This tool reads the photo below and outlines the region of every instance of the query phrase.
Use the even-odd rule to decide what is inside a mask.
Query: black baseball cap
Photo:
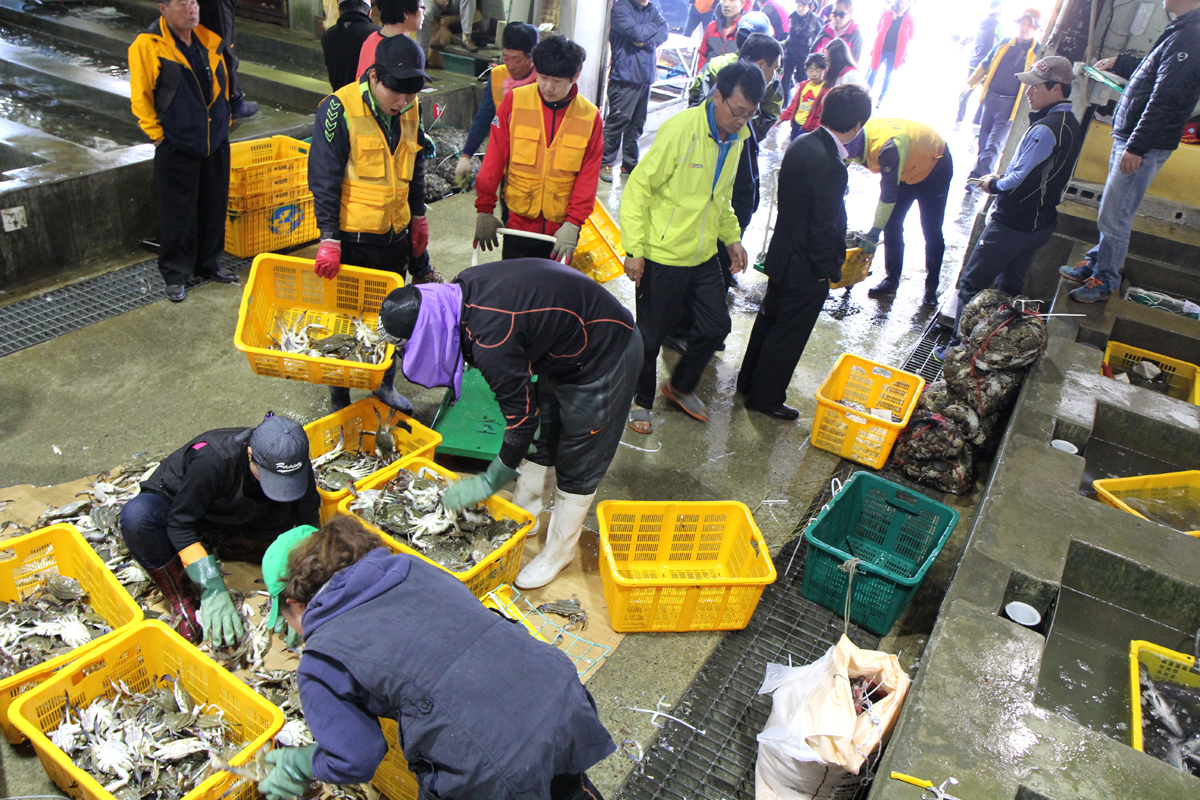
[[[403,80],[419,77],[428,81],[433,79],[424,71],[425,58],[420,46],[406,35],[399,34],[385,38],[377,45],[374,67],[381,68],[397,80]]]
[[[301,425],[286,417],[273,415],[266,419],[253,430],[249,437],[248,444],[252,451],[253,462],[260,468],[258,478],[263,491],[269,499],[279,502],[290,502],[300,499],[307,490],[312,468],[309,456],[309,442]]]

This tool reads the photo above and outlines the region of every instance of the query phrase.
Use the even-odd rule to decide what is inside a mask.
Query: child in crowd
[[[824,75],[827,65],[826,57],[820,53],[813,53],[806,58],[805,66],[808,79],[799,86],[787,108],[781,116],[781,121],[791,121],[790,140],[794,140],[802,132],[810,111],[824,88]]]

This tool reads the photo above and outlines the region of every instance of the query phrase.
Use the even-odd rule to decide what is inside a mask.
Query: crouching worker
[[[120,515],[121,533],[131,555],[145,568],[171,608],[176,631],[195,644],[207,639],[217,646],[234,644],[244,633],[240,618],[223,580],[216,553],[224,559],[258,561],[277,535],[298,525],[318,523],[320,503],[309,455],[309,443],[301,425],[287,418],[270,414],[257,427],[220,429],[205,432],[168,456],[141,486],[141,492],[125,504]],[[198,591],[203,627],[197,620],[195,595]]]
[[[315,781],[351,785],[370,781],[388,750],[378,718],[397,721],[405,759],[421,786],[422,798],[542,798],[579,800],[601,797],[584,772],[616,749],[569,657],[483,606],[459,580],[443,570],[405,554],[393,554],[354,518],[341,515],[311,535],[295,537],[281,574],[263,574],[281,614],[305,642],[297,673],[304,716],[317,743],[303,748],[275,748],[265,758],[275,767],[257,786],[267,800],[282,800],[304,794]],[[497,668],[537,678],[497,691]]]
[[[411,273],[414,283],[441,282],[423,257],[429,240],[424,198],[425,158],[421,156],[420,115],[417,97],[428,80],[420,47],[405,35],[387,37],[376,46],[376,62],[359,79],[324,99],[318,107],[309,156],[308,178],[321,238],[315,261],[315,273],[327,279],[335,279],[342,263],[401,274]],[[412,404],[394,390],[394,365],[385,372],[382,385],[375,393],[380,401],[406,414],[412,414]],[[350,403],[349,389],[331,388],[332,410],[339,410]],[[420,261],[421,272],[413,272]]]
[[[405,342],[401,368],[407,380],[426,387],[451,386],[460,395],[464,363],[477,367],[493,392],[507,423],[501,452],[484,473],[458,481],[444,492],[445,508],[457,510],[485,500],[519,475],[513,501],[536,517],[548,502],[549,487],[556,487],[546,544],[515,580],[520,588],[537,588],[550,582],[573,561],[580,533],[599,484],[617,450],[642,361],[643,344],[631,315],[611,293],[574,269],[546,259],[530,258],[495,262],[462,270],[451,284],[405,287],[391,292],[381,306],[380,321],[388,334]]]

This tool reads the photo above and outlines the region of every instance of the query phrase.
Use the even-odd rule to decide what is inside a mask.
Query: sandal
[[[632,408],[629,415],[628,427],[635,432],[640,434],[647,435],[653,432],[653,428],[650,409],[638,408]],[[647,427],[643,429],[636,426],[635,423],[645,423]]]
[[[688,415],[704,423],[709,421],[707,405],[697,397],[694,392],[684,393],[678,392],[669,381],[660,386],[663,395],[676,404]]]

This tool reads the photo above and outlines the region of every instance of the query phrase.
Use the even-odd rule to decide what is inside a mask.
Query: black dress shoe
[[[230,284],[236,284],[240,282],[237,273],[228,270],[223,267],[219,267],[215,272],[207,273],[202,276],[213,281]]]
[[[167,285],[165,293],[167,298],[171,301],[176,303],[181,302],[186,298],[186,287],[180,283],[176,285]]]
[[[686,354],[688,347],[687,343],[685,340],[669,336],[664,339],[662,347],[672,350],[681,355]]]
[[[788,421],[793,421],[799,419],[799,411],[796,409],[781,403],[773,408],[768,409],[760,408],[747,404],[746,408],[753,411],[764,414],[773,418]]]

